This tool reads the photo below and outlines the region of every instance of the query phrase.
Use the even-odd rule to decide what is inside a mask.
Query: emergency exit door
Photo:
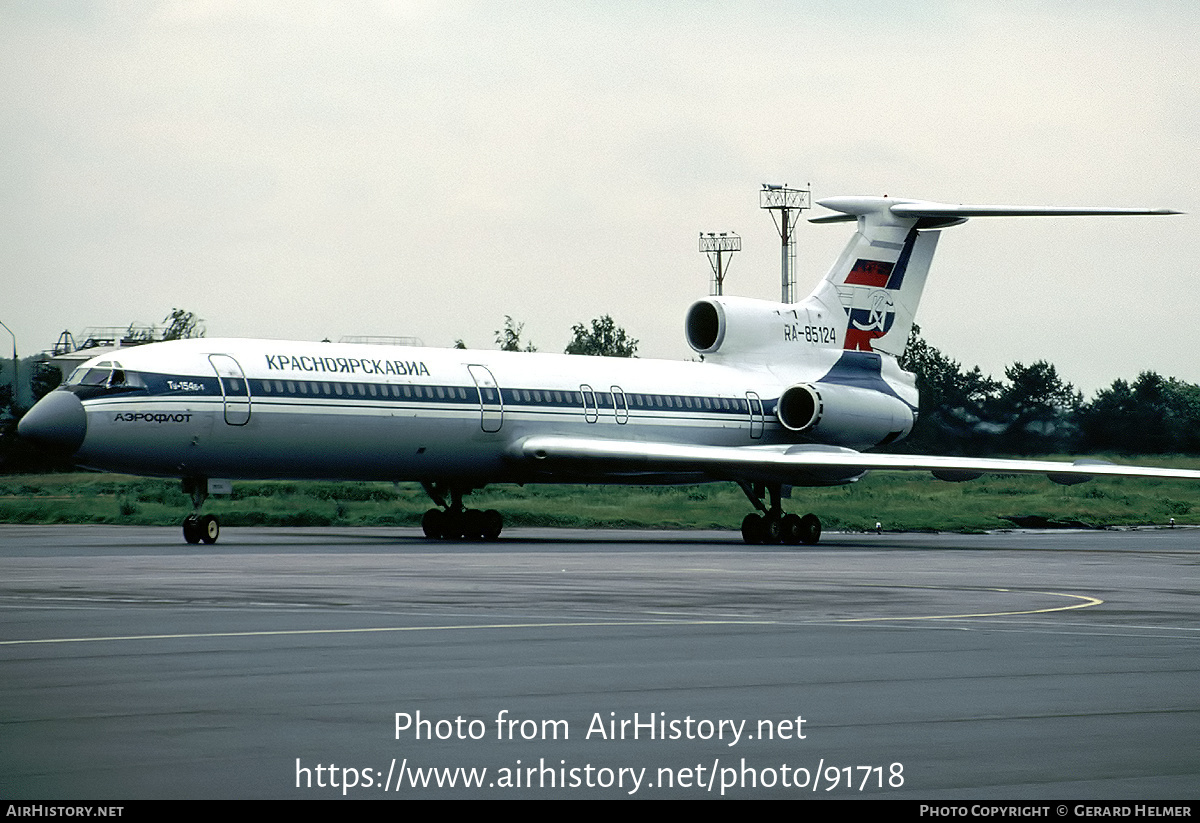
[[[229,425],[240,426],[248,424],[251,414],[251,397],[249,385],[239,364],[232,356],[220,354],[211,354],[209,359],[219,379],[224,402],[224,420]]]

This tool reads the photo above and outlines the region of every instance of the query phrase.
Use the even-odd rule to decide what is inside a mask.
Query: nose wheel
[[[193,512],[184,519],[182,526],[185,541],[190,544],[197,544],[202,542],[206,544],[213,544],[217,542],[220,532],[220,525],[217,517],[211,514],[202,515],[198,512],[208,496],[207,481],[202,478],[183,478],[182,483],[183,491],[191,497],[193,505]]]
[[[185,518],[183,522],[183,532],[186,542],[190,544],[198,544],[202,542],[206,544],[215,544],[219,538],[220,526],[217,517],[211,514],[201,515],[193,513]]]

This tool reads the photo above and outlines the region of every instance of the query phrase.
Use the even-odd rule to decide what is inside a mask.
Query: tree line
[[[1053,364],[1041,359],[1029,365],[1017,362],[1006,368],[1004,382],[984,375],[977,365],[969,371],[921,338],[915,325],[900,366],[915,374],[920,396],[919,418],[911,435],[900,446],[905,450],[965,454],[1036,454],[1113,452],[1131,454],[1200,453],[1200,386],[1150,371],[1142,372],[1132,384],[1119,378],[1085,403],[1082,394],[1059,376]]]
[[[617,325],[610,314],[591,320],[590,328],[581,323],[572,327],[572,339],[564,351],[565,354],[578,355],[620,357],[636,357],[639,341],[629,336],[623,328]],[[506,314],[504,328],[494,331],[496,345],[501,351],[524,352],[538,352],[537,346],[521,341],[525,323],[519,323]],[[453,347],[460,349],[468,348],[462,339],[457,339]]]

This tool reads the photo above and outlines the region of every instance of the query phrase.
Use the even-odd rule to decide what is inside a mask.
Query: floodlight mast
[[[800,211],[811,208],[810,189],[790,189],[787,184],[777,185],[763,183],[760,195],[760,208],[770,210],[782,241],[781,256],[781,303],[795,303],[796,257],[794,235],[794,228]]]
[[[710,294],[718,296],[723,294],[723,282],[728,266],[723,257],[726,253],[731,254],[741,249],[741,237],[734,232],[723,232],[718,234],[711,232],[707,233],[701,232],[699,240],[699,250],[708,255],[713,271],[713,278],[710,288]]]

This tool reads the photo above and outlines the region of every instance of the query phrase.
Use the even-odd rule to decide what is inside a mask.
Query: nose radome
[[[71,392],[59,390],[51,392],[41,399],[18,423],[18,434],[45,449],[70,455],[79,450],[86,436],[87,422],[86,413],[79,398]]]

